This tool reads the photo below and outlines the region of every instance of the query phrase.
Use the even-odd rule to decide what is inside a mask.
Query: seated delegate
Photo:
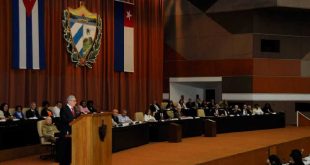
[[[122,124],[127,123],[132,123],[133,122],[127,115],[127,110],[122,110],[122,111],[121,115],[118,115],[119,124],[120,123]]]
[[[49,117],[46,117],[44,124],[42,126],[42,134],[43,136],[46,140],[54,143],[56,141],[55,134],[56,133],[60,132],[59,131],[56,127],[52,122],[52,118],[48,116]]]
[[[149,109],[147,110],[146,111],[144,115],[144,121],[147,122],[156,122],[157,121],[154,116],[155,112],[151,113],[153,112]]]

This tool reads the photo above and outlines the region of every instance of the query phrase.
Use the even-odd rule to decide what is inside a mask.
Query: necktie
[[[75,116],[75,112],[73,108],[71,108],[71,113],[72,111],[73,116]]]

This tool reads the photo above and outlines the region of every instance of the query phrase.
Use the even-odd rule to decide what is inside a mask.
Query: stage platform
[[[157,143],[153,143],[112,154],[113,165],[119,165],[123,164],[130,165],[156,165],[160,164],[179,165],[205,164],[207,165],[244,164],[244,163],[248,164],[259,165],[266,164],[266,159],[270,153],[278,154],[285,161],[289,160],[288,156],[292,148],[304,149],[304,153],[309,154],[310,152],[310,127],[304,127],[300,128],[292,127],[288,127],[284,128],[254,131],[219,134],[215,137],[203,137],[183,138],[181,143],[171,143],[165,142]]]
[[[199,137],[183,138],[181,143],[157,142],[151,143],[138,147],[114,153],[112,156],[113,165],[160,165],[191,165],[195,164],[216,165],[238,165],[242,164],[255,165],[262,165],[266,163],[266,159],[270,153],[278,154],[284,161],[288,161],[289,159],[288,155],[293,148],[304,149],[304,154],[309,155],[310,151],[310,127],[303,127],[299,128],[290,126],[285,128],[254,131],[229,133],[219,134],[215,137]],[[37,155],[29,157],[3,162],[0,163],[0,165],[14,165],[22,163],[22,164],[41,165],[54,165],[58,164],[47,160],[42,162]]]

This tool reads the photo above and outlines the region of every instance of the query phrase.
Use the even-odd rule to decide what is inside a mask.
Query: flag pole
[[[124,3],[134,5],[136,4],[133,2],[131,2],[123,0],[113,0],[115,1]]]

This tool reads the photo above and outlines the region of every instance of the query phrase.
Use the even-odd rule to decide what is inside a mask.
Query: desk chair
[[[203,109],[197,109],[197,116],[200,117],[205,117],[205,113]]]
[[[167,116],[171,119],[174,118],[174,112],[171,110],[167,110],[166,112]]]
[[[23,114],[25,119],[27,119],[26,115],[26,111],[31,108],[23,108],[22,111]]]
[[[14,116],[15,108],[9,108],[9,112],[12,116],[13,114]]]
[[[144,116],[143,112],[136,112],[135,115],[135,121],[139,121],[144,122]]]

